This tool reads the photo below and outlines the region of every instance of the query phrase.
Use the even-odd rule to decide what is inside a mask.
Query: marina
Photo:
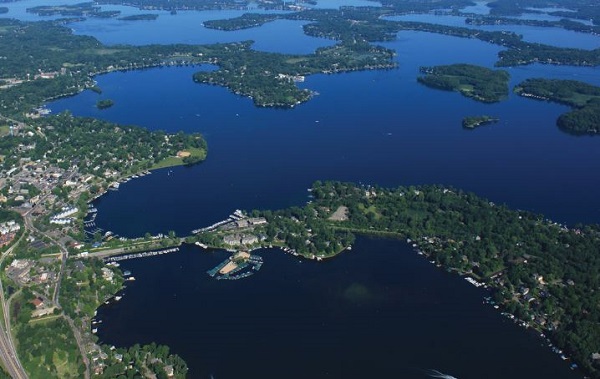
[[[261,256],[256,255],[252,255],[248,252],[238,252],[233,255],[212,269],[208,270],[207,273],[209,276],[218,280],[237,280],[249,277],[258,271],[259,271],[263,264],[263,260]]]

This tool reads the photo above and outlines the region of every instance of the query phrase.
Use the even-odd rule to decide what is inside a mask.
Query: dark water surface
[[[207,252],[194,246],[184,246],[179,253],[124,262],[121,268],[133,271],[137,281],[128,283],[123,300],[113,305],[100,307],[97,317],[103,320],[98,333],[102,341],[120,346],[154,342],[169,345],[189,363],[191,378],[300,378],[426,378],[426,369],[435,369],[461,379],[552,378],[579,378],[558,356],[541,346],[543,340],[515,324],[481,301],[486,292],[430,264],[403,242],[360,238],[352,250],[328,262],[299,261],[273,248],[256,252],[266,260],[261,270],[249,278],[236,281],[217,281],[204,273],[227,257],[224,251]]]

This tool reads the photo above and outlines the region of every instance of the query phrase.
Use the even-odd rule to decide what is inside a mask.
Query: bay
[[[191,378],[315,378],[427,378],[433,369],[461,379],[478,378],[492,379],[545,377],[560,378],[581,377],[543,345],[542,339],[515,324],[480,299],[487,293],[428,263],[403,242],[360,238],[353,249],[327,262],[300,261],[271,248],[256,252],[266,260],[261,270],[249,278],[237,281],[217,281],[204,273],[229,255],[220,251],[206,252],[194,246],[184,246],[180,253],[122,262],[124,269],[131,270],[137,281],[128,282],[122,301],[99,308],[97,319],[103,319],[98,332],[101,341],[120,346],[154,342],[169,345],[189,363]]]

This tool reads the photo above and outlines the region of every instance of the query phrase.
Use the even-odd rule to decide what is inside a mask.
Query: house
[[[111,282],[113,281],[114,272],[111,270],[105,267],[104,266],[101,270],[104,279]]]
[[[34,305],[36,309],[39,309],[43,307],[44,305],[44,300],[39,297],[38,297],[33,300],[30,302]]]
[[[240,239],[239,235],[234,235],[236,234],[232,235],[226,235],[223,237],[223,241],[225,244],[233,246],[241,244],[240,243]]]
[[[252,235],[244,235],[241,239],[241,243],[244,245],[248,245],[256,243],[258,243],[258,239],[256,236]]]

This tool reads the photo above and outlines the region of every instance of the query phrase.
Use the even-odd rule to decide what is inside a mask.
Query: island
[[[97,101],[96,106],[97,108],[101,110],[109,108],[113,106],[114,105],[114,101],[110,99],[105,99]]]
[[[26,9],[27,12],[39,15],[40,16],[48,16],[59,15],[67,17],[83,17],[85,16],[101,18],[108,18],[115,17],[120,14],[120,11],[101,11],[100,7],[91,2],[85,2],[72,5],[45,5],[32,7]]]
[[[558,117],[557,124],[560,129],[568,133],[576,135],[596,135],[600,133],[600,87],[594,86],[583,82],[571,80],[536,79],[527,79],[515,87],[514,92],[523,97],[539,100],[556,102],[570,106],[574,109]]]
[[[424,75],[417,78],[418,82],[430,87],[443,90],[460,92],[463,96],[468,97],[481,102],[489,103],[498,102],[504,99],[508,96],[508,89],[509,73],[503,70],[491,70],[484,67],[466,64],[454,64],[454,65],[427,67],[421,67],[420,70]]]
[[[125,21],[141,21],[145,20],[152,21],[150,20],[155,20],[160,16],[157,14],[137,14],[135,15],[126,16],[122,17],[119,17],[118,20]]]
[[[463,118],[462,123],[463,128],[467,129],[472,130],[480,126],[496,123],[500,120],[499,119],[491,116],[485,115],[480,116],[468,116]]]

